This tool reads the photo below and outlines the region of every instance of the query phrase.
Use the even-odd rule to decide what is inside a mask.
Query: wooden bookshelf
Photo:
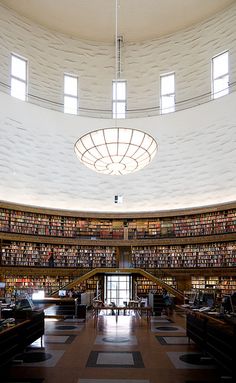
[[[14,241],[3,241],[1,245],[1,253],[0,264],[3,266],[14,266],[43,267],[61,267],[72,268],[77,267],[86,268],[109,267],[116,267],[116,247],[98,246],[91,246],[63,245],[28,242]]]
[[[168,238],[177,238],[206,236],[213,235],[231,233],[236,233],[236,208],[235,208],[196,214],[192,214],[188,213],[179,215],[166,217],[165,215],[151,218],[132,218],[132,213],[130,219],[105,218],[96,218],[96,213],[93,217],[70,216],[55,214],[44,213],[32,211],[23,211],[12,208],[8,208],[0,207],[0,232],[4,232],[24,234],[57,237],[108,240],[124,240],[124,229],[127,228],[129,240]]]
[[[12,294],[15,292],[26,292],[31,295],[34,292],[40,290],[44,290],[45,294],[48,295],[52,294],[54,291],[58,290],[73,280],[73,277],[65,276],[57,277],[49,276],[45,276],[37,275],[39,276],[19,275],[12,275],[8,274],[5,279],[6,285],[5,290],[7,294]]]
[[[206,276],[200,275],[202,276],[193,276],[191,277],[192,289],[194,291],[198,291],[200,290],[206,292],[214,292],[219,296],[221,296],[231,294],[236,291],[236,275],[234,276]]]
[[[155,290],[155,293],[162,294],[162,287],[148,279],[142,276],[138,276],[135,278],[135,282],[137,287],[137,295],[143,297],[147,297],[150,292],[154,292]],[[169,276],[171,277],[162,277],[161,280],[173,287],[176,288],[176,281],[175,277]]]
[[[152,291],[162,290],[160,286],[157,285],[157,284],[146,278],[141,276],[137,276],[135,279],[137,295],[140,297],[144,297],[148,296],[149,292]]]
[[[236,242],[224,242],[221,243],[185,245],[179,246],[180,245],[170,246],[132,246],[132,267],[149,268],[190,268],[195,267],[199,268],[220,267],[236,267]]]
[[[198,285],[205,289],[214,289],[216,285],[225,293],[236,289],[236,203],[217,206],[165,212],[107,214],[72,212],[49,209],[42,209],[0,202],[0,267],[4,270],[0,276],[4,279],[10,269],[25,269],[14,278],[32,279],[32,286],[45,286],[50,290],[61,286],[55,273],[63,270],[61,276],[66,278],[63,282],[68,281],[68,271],[81,270],[97,268],[118,268],[120,251],[123,246],[129,248],[132,256],[132,263],[128,267],[143,268],[153,273],[164,272],[161,276],[174,287],[179,287],[183,290],[187,287]],[[139,287],[143,294],[154,286],[151,281],[144,281]],[[39,278],[30,274],[31,270],[39,270],[42,266],[47,271]],[[96,283],[91,281],[80,286],[82,291],[86,289],[93,289]],[[193,282],[190,277],[201,275],[204,279]],[[27,281],[23,282],[17,281],[23,287],[28,288]]]
[[[219,285],[218,287],[220,290],[222,295],[226,295],[231,294],[236,291],[236,275],[234,276],[221,276],[219,281]]]

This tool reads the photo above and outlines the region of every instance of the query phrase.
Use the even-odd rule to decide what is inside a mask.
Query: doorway
[[[119,268],[130,268],[132,265],[132,254],[131,247],[123,247],[123,246],[119,248]]]
[[[132,275],[105,275],[105,284],[104,282],[105,290],[105,301],[108,305],[113,303],[117,306],[123,306],[127,303],[132,299]]]

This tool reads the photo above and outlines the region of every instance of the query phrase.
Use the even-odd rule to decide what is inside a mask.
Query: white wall
[[[66,115],[23,102],[4,94],[0,94],[0,148],[0,200],[47,207],[86,211],[148,211],[199,206],[234,201],[236,194],[236,179],[235,175],[236,163],[236,92],[206,104],[188,110],[161,116],[120,121],[120,125],[141,129],[153,135],[159,145],[159,150],[152,163],[140,171],[126,176],[109,176],[97,174],[80,163],[72,149],[77,138],[89,130],[111,126],[113,121]],[[121,205],[114,204],[114,194],[122,194],[125,202]]]

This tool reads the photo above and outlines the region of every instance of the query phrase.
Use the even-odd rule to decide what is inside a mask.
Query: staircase
[[[184,294],[180,291],[174,288],[162,280],[158,277],[143,269],[135,268],[123,268],[119,269],[115,268],[97,268],[89,271],[86,270],[84,274],[77,277],[72,281],[66,285],[60,288],[62,289],[71,290],[69,289],[74,288],[79,284],[93,276],[97,274],[112,273],[127,274],[138,273],[165,289],[174,296],[182,303],[184,302]],[[162,270],[158,270],[158,274],[161,276],[167,275],[162,272]],[[51,294],[52,297],[58,296],[58,290]]]

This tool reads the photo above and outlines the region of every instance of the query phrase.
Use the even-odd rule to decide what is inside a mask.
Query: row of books
[[[59,216],[54,215],[33,213],[0,208],[0,231],[7,232],[37,235],[68,237],[77,238],[75,237],[105,239],[124,239],[124,228],[128,230],[128,239],[156,238],[172,236],[177,237],[208,235],[223,233],[229,233],[236,232],[236,209],[191,215],[163,218],[162,217],[146,219],[131,219],[127,220],[107,219],[101,219],[101,220],[89,218]]]

